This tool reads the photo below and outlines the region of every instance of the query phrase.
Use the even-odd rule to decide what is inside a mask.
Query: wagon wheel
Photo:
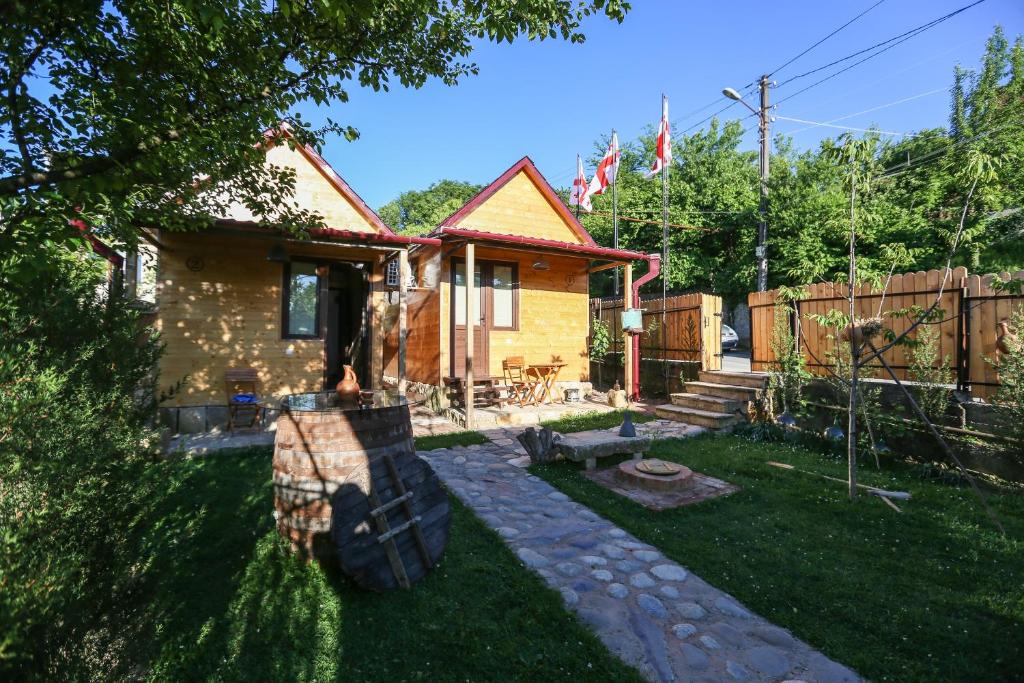
[[[423,578],[441,559],[449,536],[451,513],[448,497],[437,476],[427,463],[411,453],[400,452],[381,456],[359,466],[347,476],[332,497],[332,537],[342,571],[363,588],[380,591],[410,586]]]

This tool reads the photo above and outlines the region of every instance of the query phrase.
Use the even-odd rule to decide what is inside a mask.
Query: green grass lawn
[[[450,448],[454,446],[467,446],[485,443],[489,440],[485,436],[475,431],[462,431],[444,434],[432,435],[418,437],[414,438],[416,451],[425,451],[443,448]]]
[[[571,415],[555,420],[541,422],[541,425],[560,433],[571,433],[590,430],[607,429],[621,425],[623,421],[623,409],[613,411],[592,411],[575,415]],[[631,411],[633,415],[633,423],[640,423],[649,422],[657,418],[653,415],[635,411]]]
[[[439,568],[410,591],[374,594],[358,590],[342,576],[299,561],[286,552],[275,530],[272,516],[271,449],[257,448],[189,460],[179,459],[153,465],[149,473],[161,492],[145,515],[137,553],[124,573],[124,593],[97,610],[78,659],[84,671],[66,671],[59,677],[108,679],[284,681],[583,680],[587,678],[640,680],[639,675],[616,659],[564,609],[560,597],[524,568],[496,536],[455,500],[450,544]]]
[[[657,443],[650,454],[742,486],[740,493],[689,507],[655,514],[588,481],[572,463],[535,465],[531,471],[660,550],[717,587],[732,594],[766,618],[789,629],[815,647],[873,680],[1017,680],[1024,675],[1024,495],[1006,491],[989,497],[1008,534],[1002,538],[985,515],[970,490],[924,480],[912,466],[894,465],[880,472],[865,467],[860,474],[863,483],[913,493],[900,515],[876,499],[863,497],[851,505],[843,485],[766,465],[772,459],[845,479],[845,464],[786,445],[755,443],[735,437],[706,437]]]

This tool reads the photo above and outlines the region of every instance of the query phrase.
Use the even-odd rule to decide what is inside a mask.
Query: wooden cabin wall
[[[470,213],[458,224],[459,228],[556,240],[573,244],[583,243],[580,238],[557,212],[524,171],[520,171],[481,205]]]
[[[493,376],[502,376],[502,361],[509,356],[523,356],[527,363],[565,362],[559,381],[589,381],[589,361],[587,343],[589,331],[588,262],[584,259],[478,247],[475,259],[517,263],[519,276],[518,309],[519,328],[515,331],[490,330],[489,361],[488,372]],[[443,376],[450,375],[451,263],[449,258],[442,269],[440,358]],[[539,260],[547,261],[551,267],[546,271],[533,270],[532,264]],[[455,257],[463,257],[462,250]]]
[[[441,258],[439,248],[425,248],[416,251],[410,259],[411,263],[416,261],[418,274],[417,286],[407,289],[407,339],[406,376],[409,381],[440,386],[440,311],[441,303],[439,278]],[[389,303],[389,313],[386,317],[390,324],[385,340],[384,352],[385,358],[385,376],[398,377],[398,353],[397,295],[393,295],[395,303]],[[392,288],[389,293],[398,292]]]
[[[225,405],[224,370],[233,367],[253,367],[259,372],[261,395],[268,397],[321,389],[324,369],[324,340],[282,340],[282,264],[266,260],[271,241],[245,237],[204,234],[164,234],[160,238],[172,251],[161,252],[157,281],[157,327],[166,350],[160,364],[160,385],[163,390],[188,377],[180,392],[164,403],[163,407]],[[382,300],[380,252],[364,249],[293,243],[285,247],[290,255],[339,260],[372,261],[371,294],[376,305]],[[371,367],[380,368],[378,324],[371,327]],[[201,259],[201,269],[194,269]]]

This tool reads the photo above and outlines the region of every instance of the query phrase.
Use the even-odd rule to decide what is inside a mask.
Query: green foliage
[[[787,298],[784,307],[774,309],[772,332],[770,345],[775,358],[769,376],[768,388],[771,399],[771,408],[765,417],[773,417],[775,413],[799,411],[803,389],[812,376],[806,368],[806,359],[800,350],[795,336],[790,325],[791,300]],[[787,291],[784,296],[799,296],[804,293],[799,290],[797,292]]]
[[[684,566],[709,583],[734,596],[747,607],[870,680],[933,681],[1018,679],[1024,642],[1014,636],[1024,616],[1024,594],[1018,577],[1024,573],[1024,500],[1015,490],[992,490],[988,500],[1008,528],[1005,537],[995,530],[969,489],[922,480],[920,468],[893,461],[878,471],[861,467],[861,482],[884,489],[910,491],[913,497],[898,514],[874,498],[851,507],[843,484],[770,466],[767,461],[783,462],[807,471],[846,480],[846,466],[799,448],[726,436],[656,442],[649,454],[739,486],[739,491],[724,497],[677,509],[651,512],[579,475],[579,469],[566,463],[531,466],[530,471]]]
[[[204,228],[239,202],[266,223],[297,231],[323,222],[319,216],[293,207],[294,173],[282,168],[265,168],[264,130],[287,120],[298,142],[320,146],[327,135],[359,136],[352,125],[331,120],[317,130],[293,112],[302,101],[324,106],[347,102],[351,88],[421,87],[432,78],[452,86],[479,70],[469,58],[477,41],[510,42],[515,39],[585,41],[580,24],[594,14],[620,22],[630,7],[621,0],[506,0],[452,3],[439,0],[275,2],[260,0],[117,0],[101,3],[84,0],[38,0],[6,4],[0,36],[0,137],[11,143],[0,148],[0,253],[21,253],[18,271],[46,267],[42,245],[51,240],[67,245],[79,235],[67,222],[81,217],[115,247],[135,245],[138,226],[179,230]]]
[[[59,653],[72,646],[95,606],[83,597],[110,594],[125,577],[114,577],[109,570],[132,549],[129,542],[130,516],[141,495],[133,484],[143,470],[155,437],[146,425],[154,407],[152,370],[160,350],[121,297],[98,294],[104,286],[104,261],[76,258],[57,248],[51,250],[50,270],[36,272],[23,287],[0,288],[0,415],[0,472],[0,519],[4,520],[0,543],[0,620],[4,625],[0,646],[0,669],[39,675],[55,666]]]
[[[594,411],[563,417],[556,420],[541,422],[541,425],[560,433],[573,433],[583,431],[606,429],[620,426],[624,419],[625,410],[616,410],[614,411]],[[642,423],[651,421],[656,418],[652,415],[631,410],[633,423]]]
[[[594,316],[591,321],[591,336],[590,357],[598,362],[603,362],[605,357],[608,352],[611,345],[610,327],[607,322],[598,317]]]
[[[467,430],[453,433],[422,436],[415,438],[415,448],[419,451],[425,451],[443,448],[450,448],[454,446],[467,446],[488,443],[489,440],[482,433]]]
[[[460,208],[481,190],[482,186],[459,181],[442,180],[421,191],[408,191],[403,193],[396,199],[381,207],[378,212],[384,222],[400,234],[420,235],[427,234],[435,228],[446,218]]]
[[[918,384],[912,388],[915,399],[925,414],[933,423],[940,424],[944,423],[950,399],[950,386],[954,381],[948,356],[939,357],[940,345],[940,333],[938,328],[928,325],[922,325],[917,328],[915,344],[909,346],[907,353],[909,378]]]

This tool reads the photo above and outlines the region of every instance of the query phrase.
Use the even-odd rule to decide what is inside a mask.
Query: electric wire
[[[778,67],[772,70],[767,74],[769,77],[793,63],[852,24],[883,3],[886,0],[879,0],[871,6],[830,33]]]

